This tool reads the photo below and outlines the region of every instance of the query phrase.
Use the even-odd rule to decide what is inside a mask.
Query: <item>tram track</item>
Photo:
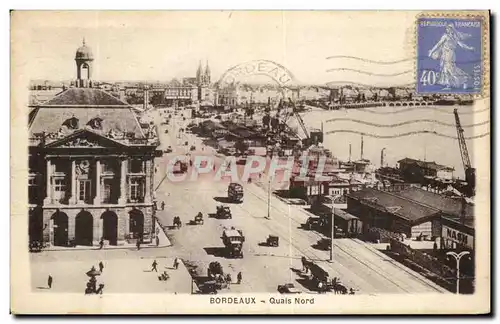
[[[336,248],[341,251],[358,262],[364,265],[364,266],[401,289],[402,290],[408,292],[415,292],[412,290],[410,290],[386,275],[381,271],[380,271],[375,268],[383,269],[379,267],[372,266],[362,260],[356,256],[352,252],[355,250],[348,250],[345,246],[341,247],[337,243]],[[405,269],[403,269],[405,273],[409,274],[412,278],[416,279],[421,283],[436,290],[436,288],[418,276],[411,272]],[[286,217],[296,224],[302,225],[301,223],[295,219],[291,217],[282,209],[280,209],[275,206],[271,205],[270,207],[282,212],[280,214]],[[308,232],[317,238],[321,238],[323,237],[320,233]],[[256,197],[261,200],[266,200],[253,192],[251,190],[250,193]],[[277,203],[283,203],[278,200]],[[375,253],[374,251],[370,251],[370,253]],[[381,257],[377,255],[377,259]],[[368,248],[363,248],[366,250]]]

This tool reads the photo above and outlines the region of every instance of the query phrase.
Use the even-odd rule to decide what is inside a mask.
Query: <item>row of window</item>
[[[139,159],[130,159],[128,162],[128,173],[145,173],[145,165],[146,161]],[[119,172],[119,165],[118,161],[110,161],[103,160],[101,163],[101,173],[110,173]],[[52,162],[52,171],[55,173],[66,173],[71,167],[71,161],[56,161],[58,160]],[[35,172],[40,166],[38,162],[35,158],[29,158],[29,166],[30,172]],[[82,161],[76,161],[77,165],[83,164],[84,166],[85,162],[82,163],[83,159]]]
[[[131,202],[140,202],[144,201],[145,193],[145,179],[141,177],[134,177],[129,179],[128,184],[128,200]],[[93,197],[92,194],[92,180],[77,180],[77,193],[78,201],[91,204]],[[58,201],[62,202],[66,200],[68,192],[67,180],[64,178],[55,178],[53,181],[52,193],[54,201]],[[112,203],[115,197],[112,195],[116,192],[112,189],[117,187],[113,179],[103,179],[103,185],[101,189],[101,199],[103,203]],[[37,189],[36,178],[29,178],[29,191],[30,195],[36,195]]]

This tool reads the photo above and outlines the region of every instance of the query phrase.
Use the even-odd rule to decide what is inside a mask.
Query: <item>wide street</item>
[[[267,181],[265,176],[259,181],[258,177],[251,183],[244,183],[244,201],[240,204],[227,204],[231,208],[233,219],[221,220],[209,216],[216,212],[216,206],[227,197],[227,186],[230,180],[213,181],[213,175],[207,175],[195,181],[172,182],[165,176],[166,160],[172,156],[186,153],[186,148],[180,145],[186,141],[196,145],[197,150],[191,152],[192,156],[196,154],[215,154],[211,148],[206,147],[201,151],[201,140],[190,134],[182,134],[178,140],[178,128],[183,128],[189,122],[189,118],[175,117],[168,126],[160,126],[159,130],[162,149],[171,146],[174,151],[157,160],[157,173],[155,179],[158,186],[156,196],[159,201],[165,201],[166,209],[158,212],[158,220],[165,226],[172,226],[173,216],[179,216],[183,224],[181,229],[169,229],[167,233],[173,244],[174,253],[188,263],[196,266],[199,273],[205,275],[209,263],[216,260],[222,264],[225,272],[230,272],[233,279],[240,270],[243,276],[242,285],[232,285],[229,292],[276,292],[277,285],[291,282],[302,291],[309,292],[308,281],[304,279],[300,272],[302,268],[300,258],[304,256],[322,265],[329,273],[331,278],[336,277],[348,288],[353,288],[360,294],[442,292],[444,290],[411,270],[404,267],[370,246],[358,240],[350,239],[336,239],[333,262],[329,262],[329,252],[317,250],[313,246],[323,236],[317,232],[304,230],[300,227],[310,215],[301,206],[290,206],[273,195],[270,200],[270,219],[266,218],[268,211]],[[217,254],[217,249],[224,247],[220,237],[224,228],[233,227],[243,231],[245,241],[243,247],[244,259],[228,259]],[[270,234],[279,236],[279,247],[269,247],[260,245]],[[206,222],[202,225],[187,225],[200,210],[203,214]],[[220,164],[222,160],[220,156],[216,158],[216,165]],[[156,116],[155,121],[159,122],[160,118]],[[168,127],[168,135],[164,132]]]

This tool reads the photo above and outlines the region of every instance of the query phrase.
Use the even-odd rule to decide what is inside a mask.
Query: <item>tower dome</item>
[[[92,61],[93,60],[93,56],[91,48],[86,46],[85,41],[84,39],[83,42],[82,46],[77,49],[75,57],[75,60],[88,60]]]
[[[84,38],[82,46],[78,48],[75,55],[75,59],[77,71],[77,75],[76,86],[79,87],[92,87],[92,72],[93,66],[92,68],[94,58],[90,47],[86,47],[85,40]]]

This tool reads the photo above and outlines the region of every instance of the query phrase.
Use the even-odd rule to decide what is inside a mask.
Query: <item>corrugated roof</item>
[[[340,209],[336,208],[334,211],[335,215],[343,219],[348,221],[354,219],[359,219],[359,218]]]
[[[400,196],[417,201],[429,206],[440,210],[444,213],[460,217],[462,209],[462,203],[460,199],[455,199],[447,197],[431,192],[420,189],[418,188],[412,187],[399,192],[398,193]],[[474,218],[474,207],[470,204],[466,204],[465,209],[465,216],[468,218]]]
[[[410,221],[416,223],[422,219],[439,213],[439,209],[433,208],[410,199],[400,196],[396,193],[391,193],[369,188],[358,191],[352,192],[347,195],[349,197],[357,200],[368,205],[375,205],[395,215],[397,215]]]

